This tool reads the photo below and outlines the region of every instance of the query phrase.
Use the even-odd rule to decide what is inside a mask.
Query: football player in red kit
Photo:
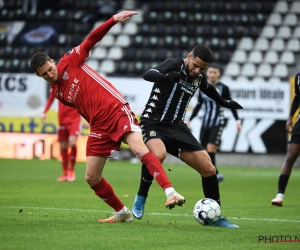
[[[86,180],[89,185],[101,199],[114,209],[115,213],[112,217],[105,219],[99,219],[98,222],[132,222],[133,216],[131,212],[121,201],[114,192],[111,186],[102,175],[103,168],[106,162],[107,158],[118,158],[120,147],[122,140],[126,142],[131,150],[142,163],[146,165],[149,171],[158,183],[164,190],[167,197],[165,205],[168,208],[172,208],[177,205],[181,205],[185,202],[185,198],[176,192],[172,186],[160,162],[148,149],[144,143],[138,122],[128,103],[120,93],[110,82],[100,75],[94,70],[84,63],[94,45],[101,40],[108,31],[118,22],[123,23],[128,20],[134,15],[139,13],[135,11],[124,11],[115,15],[91,32],[83,42],[79,45],[63,55],[58,64],[46,54],[42,52],[37,52],[32,56],[30,64],[36,75],[51,83],[52,93],[56,98],[64,104],[75,108],[78,112],[90,125],[90,132],[88,138],[86,150]]]
[[[77,147],[76,143],[81,130],[81,117],[77,110],[71,107],[65,105],[59,102],[58,111],[58,140],[60,144],[62,168],[63,172],[61,176],[56,181],[66,181],[73,182],[75,179],[75,174],[74,169],[76,161],[77,151]],[[50,94],[46,104],[45,108],[41,117],[43,124],[46,120],[46,114],[50,108],[53,102],[55,97]],[[70,147],[70,152],[68,151]]]

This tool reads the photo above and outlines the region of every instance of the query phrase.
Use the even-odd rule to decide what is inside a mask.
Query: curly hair
[[[42,52],[38,52],[34,54],[30,60],[30,66],[35,73],[36,71],[36,69],[43,66],[47,61],[51,61],[51,59],[46,53]]]
[[[192,53],[193,57],[197,57],[201,59],[202,61],[210,63],[212,60],[212,59],[213,54],[210,48],[204,45],[198,45],[194,47],[191,53]]]

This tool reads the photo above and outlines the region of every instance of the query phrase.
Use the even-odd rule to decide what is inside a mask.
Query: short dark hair
[[[51,59],[46,53],[42,52],[38,52],[36,53],[32,56],[32,57],[30,61],[30,67],[34,70],[32,71],[36,72],[36,69],[44,65],[47,61],[51,61]]]
[[[196,45],[191,52],[193,56],[193,57],[197,57],[201,59],[202,61],[210,63],[212,60],[213,53],[212,52],[210,48],[204,45]]]
[[[215,63],[212,63],[208,65],[207,68],[207,69],[210,68],[219,69],[217,70],[221,71],[221,67],[219,65]]]
[[[212,63],[208,65],[205,71],[206,73],[208,69],[211,68],[218,69],[221,75],[222,75],[223,71],[223,70],[219,64],[215,63]]]

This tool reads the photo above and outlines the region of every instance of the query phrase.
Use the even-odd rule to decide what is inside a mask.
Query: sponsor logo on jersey
[[[62,78],[65,80],[68,80],[69,78],[69,74],[65,71],[64,70]]]
[[[161,93],[159,89],[160,88],[157,88],[152,92]]]
[[[150,108],[149,108],[145,111],[151,113],[152,113],[152,109]]]
[[[89,136],[95,137],[101,139],[101,134],[93,132],[91,132],[90,131]]]
[[[149,118],[149,115],[147,113],[143,115],[143,117],[148,118]]]

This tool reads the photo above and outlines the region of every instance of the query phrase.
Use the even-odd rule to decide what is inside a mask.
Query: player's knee
[[[212,164],[210,167],[203,169],[202,168],[200,173],[202,177],[208,177],[216,175],[216,169]]]
[[[161,163],[165,160],[166,156],[166,152],[154,152],[153,154],[156,156]]]
[[[91,187],[92,187],[98,184],[100,180],[100,177],[89,173],[86,173],[85,177],[86,181],[90,186]]]
[[[149,152],[148,148],[143,144],[144,145],[137,144],[135,145],[131,148],[132,151],[139,160],[141,160],[144,155]]]

